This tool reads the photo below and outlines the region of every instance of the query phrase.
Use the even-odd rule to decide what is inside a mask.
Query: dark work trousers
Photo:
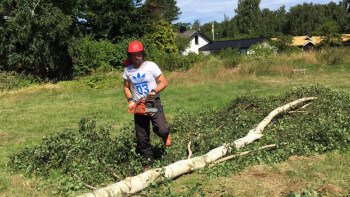
[[[153,164],[153,152],[152,147],[150,141],[150,122],[152,122],[153,130],[156,134],[164,140],[165,139],[166,139],[169,133],[169,130],[167,125],[165,116],[160,98],[156,98],[155,101],[155,105],[158,109],[158,113],[157,111],[153,116],[140,115],[136,115],[134,116],[136,136],[137,140],[137,149],[142,156],[146,159],[145,163],[143,164],[145,168],[146,167]]]

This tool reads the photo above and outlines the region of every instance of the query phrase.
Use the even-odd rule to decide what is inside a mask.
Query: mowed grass
[[[30,148],[38,144],[45,135],[61,132],[65,129],[77,129],[79,120],[84,117],[97,117],[99,125],[108,125],[112,127],[112,135],[117,134],[119,128],[132,121],[133,116],[126,113],[127,107],[121,84],[116,84],[115,88],[109,89],[91,89],[81,88],[69,85],[72,82],[63,82],[56,84],[48,84],[2,93],[0,95],[0,196],[45,196],[50,195],[51,191],[36,190],[42,183],[39,177],[25,177],[20,174],[11,174],[6,165],[11,155],[20,151],[24,148]],[[247,94],[262,96],[268,96],[281,94],[294,87],[317,83],[323,83],[331,87],[344,90],[350,93],[350,61],[334,66],[327,66],[319,64],[313,54],[300,54],[290,57],[275,57],[275,59],[260,62],[264,67],[263,71],[258,68],[259,61],[245,63],[236,68],[224,68],[222,61],[212,57],[208,62],[200,64],[186,72],[165,73],[170,85],[161,95],[167,117],[170,122],[178,113],[178,109],[188,112],[196,113],[204,109],[226,107],[234,98]],[[291,74],[291,68],[307,68],[305,78],[301,73]],[[252,189],[253,193],[246,195],[253,196],[260,189],[264,193],[264,188]],[[326,165],[331,165],[331,159],[326,159]],[[349,160],[344,158],[345,165],[350,165]],[[193,179],[200,179],[200,175],[194,175]],[[306,183],[311,180],[301,178]]]

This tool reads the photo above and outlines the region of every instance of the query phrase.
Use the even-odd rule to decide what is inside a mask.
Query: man
[[[166,79],[157,65],[153,62],[145,60],[146,56],[144,48],[140,42],[136,41],[133,41],[129,44],[127,53],[128,55],[128,62],[132,63],[126,67],[123,74],[124,82],[124,93],[128,101],[129,110],[134,104],[134,102],[147,95],[155,95],[155,106],[159,109],[153,116],[141,115],[134,115],[135,128],[137,141],[137,148],[140,153],[146,160],[144,164],[145,171],[148,170],[148,166],[153,164],[153,153],[150,141],[150,122],[152,122],[153,130],[163,141],[166,146],[171,146],[171,140],[164,113],[162,104],[160,98],[160,92],[164,90],[168,85]],[[133,92],[133,98],[132,96],[131,85]]]

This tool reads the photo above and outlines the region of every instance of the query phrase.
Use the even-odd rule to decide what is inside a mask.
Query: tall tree
[[[1,20],[0,30],[1,34],[0,39],[0,61],[6,64],[5,70],[15,70],[21,72],[38,75],[42,77],[57,78],[69,78],[71,73],[71,59],[68,53],[68,45],[70,42],[75,28],[72,24],[77,20],[73,15],[76,2],[72,0],[65,1],[59,0],[51,1],[29,0],[2,0],[0,12]]]
[[[261,12],[259,7],[260,3],[260,0],[238,0],[238,6],[236,10],[235,9],[237,20],[237,25],[238,29],[241,34],[253,34],[257,32],[259,27],[261,23]]]
[[[154,4],[152,5],[157,6],[160,8],[159,11],[162,16],[164,20],[170,23],[179,19],[179,15],[181,14],[180,10],[181,9],[177,7],[177,1],[175,0],[146,0],[145,3],[145,5],[150,4]]]
[[[347,13],[350,13],[350,0],[342,0],[344,1],[340,1],[340,5],[344,7],[347,11]]]
[[[139,13],[137,8],[140,4],[141,0],[81,0],[80,22],[84,24],[86,32],[92,34],[96,40],[103,39],[107,39],[113,42],[117,42],[119,40],[124,37],[138,36],[141,34],[142,26]]]

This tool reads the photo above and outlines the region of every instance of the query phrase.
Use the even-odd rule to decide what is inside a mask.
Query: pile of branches
[[[284,161],[293,155],[303,155],[307,156],[334,150],[344,151],[349,149],[348,145],[350,141],[350,94],[319,85],[295,88],[282,95],[263,98],[248,95],[235,99],[226,108],[217,110],[205,110],[198,114],[193,114],[182,112],[173,120],[170,126],[174,144],[169,148],[165,148],[160,139],[153,135],[152,139],[156,160],[153,167],[160,168],[180,160],[188,158],[188,151],[195,156],[200,156],[225,143],[234,141],[244,136],[274,109],[285,104],[303,97],[318,97],[311,103],[291,109],[274,118],[265,129],[263,138],[240,149],[232,149],[231,155],[238,154],[250,150],[255,152],[246,157],[241,157],[213,166],[204,172],[211,176],[228,176],[241,170],[248,166],[263,163],[275,163]],[[60,192],[69,192],[86,188],[102,187],[123,178],[139,174],[142,170],[141,158],[136,151],[136,144],[132,124],[118,131],[118,137],[112,138],[107,128],[96,128],[95,121],[83,119],[80,123],[80,128],[78,132],[68,131],[44,138],[40,145],[30,149],[26,149],[19,153],[12,156],[9,164],[14,170],[46,177],[53,177],[49,174],[55,174]],[[275,144],[276,149],[270,151],[258,149],[269,144]]]

